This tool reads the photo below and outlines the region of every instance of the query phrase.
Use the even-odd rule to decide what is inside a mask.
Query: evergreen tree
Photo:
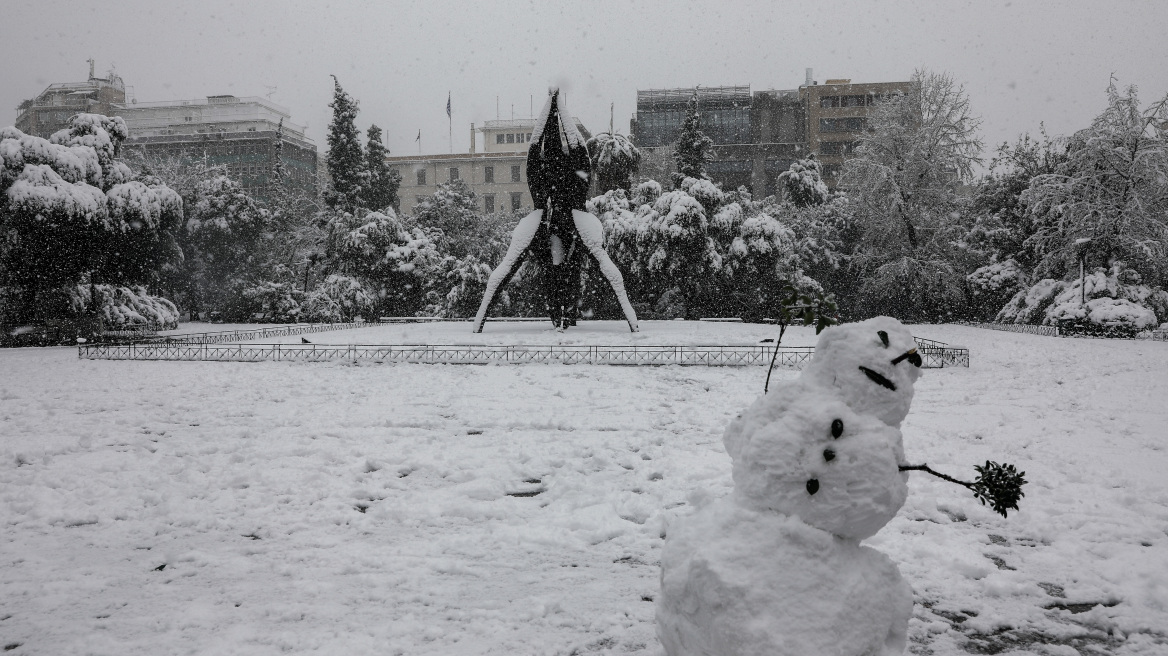
[[[283,163],[283,117],[279,121],[273,145],[273,161],[271,174],[273,185],[283,185],[286,172]]]
[[[609,132],[602,132],[587,140],[587,147],[594,171],[596,170],[600,194],[617,189],[630,190],[632,178],[638,171],[642,158],[642,154],[627,136]]]
[[[334,80],[334,101],[329,105],[333,110],[333,118],[328,129],[327,140],[329,148],[327,162],[331,183],[330,189],[325,192],[324,199],[329,208],[353,213],[363,203],[363,192],[368,180],[365,158],[359,139],[359,133],[355,125],[355,119],[358,112],[358,101],[352,98],[343,90],[336,77],[332,76]]]
[[[129,133],[122,118],[83,113],[72,116],[68,127],[45,139],[27,135],[12,127],[0,128],[0,261],[0,322],[40,322],[68,314],[69,307],[61,302],[79,283],[127,285],[155,283],[161,270],[182,260],[175,241],[183,210],[182,198],[158,179],[147,176],[139,180],[127,165],[116,158],[119,146]]]
[[[827,201],[830,196],[829,190],[822,180],[820,163],[812,156],[792,163],[788,170],[777,176],[782,189],[784,197],[797,207],[805,207],[819,205]]]
[[[368,139],[365,154],[365,161],[368,177],[364,192],[363,200],[366,207],[379,211],[392,206],[396,211],[398,204],[398,191],[401,181],[401,174],[395,169],[391,169],[386,161],[389,151],[382,143],[382,129],[372,124],[367,133]]]
[[[713,159],[713,141],[700,131],[700,116],[697,109],[697,96],[696,91],[689,101],[687,109],[674,156],[677,171],[674,175],[674,187],[679,189],[684,178],[709,179],[704,167]]]

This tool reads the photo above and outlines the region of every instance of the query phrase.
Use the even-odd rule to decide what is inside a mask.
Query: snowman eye
[[[819,489],[819,483],[817,479],[811,479],[807,481],[806,486],[807,492],[811,495],[816,494]]]
[[[888,348],[890,344],[889,338],[887,332],[882,330],[877,332],[878,335],[884,347]]]
[[[844,428],[843,423],[841,419],[833,419],[831,426],[831,431],[832,437],[838,439],[842,434]]]

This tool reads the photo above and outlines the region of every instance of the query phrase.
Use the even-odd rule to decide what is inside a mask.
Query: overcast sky
[[[797,88],[810,66],[816,79],[849,78],[856,82],[904,81],[917,66],[946,71],[966,87],[988,146],[1037,130],[1041,121],[1053,135],[1084,128],[1104,105],[1109,75],[1139,87],[1145,104],[1168,93],[1168,2],[909,1],[895,2],[668,1],[563,3],[498,0],[491,2],[353,2],[116,0],[102,3],[0,0],[0,112],[0,125],[13,123],[17,104],[55,82],[84,81],[92,56],[100,76],[113,67],[142,102],[197,98],[209,95],[266,96],[290,109],[294,122],[308,125],[309,135],[323,152],[334,73],[360,104],[359,129],[380,125],[393,154],[417,154],[416,136],[420,128],[424,153],[449,153],[446,99],[452,93],[454,151],[467,151],[470,124],[494,118],[526,117],[533,103],[537,113],[549,84],[566,89],[569,108],[593,133],[608,128],[610,102],[615,104],[616,128],[627,134],[637,89],[748,84],[754,89]]]

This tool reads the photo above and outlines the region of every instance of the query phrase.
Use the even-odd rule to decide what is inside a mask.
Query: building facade
[[[823,163],[825,183],[835,187],[844,158],[854,150],[857,135],[867,128],[867,118],[876,102],[887,95],[907,92],[910,82],[852,84],[849,80],[830,80],[824,85],[818,85],[808,68],[806,83],[796,89],[752,91],[749,86],[705,87],[638,91],[636,113],[629,125],[635,145],[646,152],[646,160],[665,162],[680,132],[689,99],[696,94],[702,131],[715,142],[715,158],[707,167],[708,175],[725,189],[745,187],[756,195],[774,195],[777,190],[776,177],[795,161],[813,154]],[[653,171],[658,176],[670,171]]]
[[[284,183],[286,188],[312,195],[317,194],[317,147],[304,133],[304,128],[291,122],[288,110],[263,98],[220,95],[200,99],[142,103],[114,104],[112,111],[126,121],[131,135],[124,147],[147,154],[200,159],[209,165],[219,165],[253,197],[264,199],[269,195],[274,180],[273,171],[278,152],[284,171]]]
[[[409,215],[427,197],[436,192],[439,184],[462,179],[476,193],[480,211],[491,213],[514,211],[530,211],[534,208],[527,182],[526,164],[527,152],[535,125],[535,119],[487,120],[480,129],[471,124],[471,146],[470,153],[387,157],[387,163],[402,175],[399,191],[400,211]],[[591,136],[578,119],[574,119],[577,127],[586,139]],[[476,147],[477,136],[482,134],[482,153]]]
[[[26,134],[46,138],[55,132],[68,127],[68,121],[74,115],[80,113],[90,113],[110,115],[114,105],[126,102],[127,88],[121,78],[111,71],[106,78],[95,77],[93,62],[90,60],[89,78],[86,82],[53,83],[34,98],[21,103],[14,126]]]

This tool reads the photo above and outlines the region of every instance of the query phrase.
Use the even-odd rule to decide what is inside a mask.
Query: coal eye
[[[833,437],[838,439],[842,434],[844,428],[843,423],[841,419],[833,419],[831,426],[831,433]]]
[[[922,367],[922,359],[919,353],[912,353],[908,358],[909,362],[918,368]]]
[[[807,492],[811,495],[816,494],[819,489],[819,483],[817,479],[811,479],[807,481],[806,486]]]
[[[825,461],[831,461],[835,459],[836,455],[833,449],[828,448],[824,450],[823,455]]]
[[[888,348],[890,344],[889,338],[887,332],[882,330],[877,332],[878,335],[884,347]]]

